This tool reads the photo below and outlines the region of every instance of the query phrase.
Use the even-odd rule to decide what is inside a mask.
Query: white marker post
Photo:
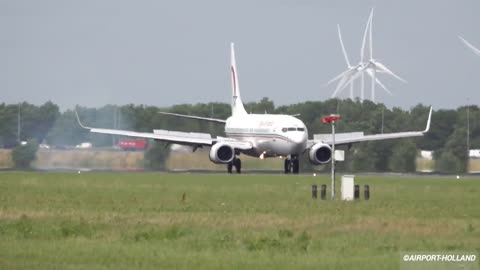
[[[325,117],[322,118],[322,123],[327,124],[327,123],[331,124],[332,128],[332,144],[331,163],[331,197],[333,201],[335,198],[335,121],[340,120],[340,116],[332,114],[332,115]]]

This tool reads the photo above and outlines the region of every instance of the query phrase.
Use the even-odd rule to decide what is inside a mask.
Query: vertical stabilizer
[[[232,87],[232,116],[238,115],[247,114],[247,113],[244,108],[241,98],[240,93],[238,79],[238,75],[236,65],[234,46],[234,43],[231,43],[231,65]]]

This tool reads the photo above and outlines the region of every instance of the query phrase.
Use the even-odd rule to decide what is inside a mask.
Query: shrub
[[[145,153],[144,162],[145,169],[156,170],[161,170],[165,169],[165,161],[166,161],[168,157],[169,151],[168,147],[165,147],[162,143],[156,142],[155,142],[152,147],[148,149]]]
[[[38,143],[34,140],[30,140],[24,145],[19,145],[14,148],[12,152],[12,159],[15,165],[15,168],[23,169],[27,169],[30,168],[31,163],[36,159],[36,155],[38,148]]]

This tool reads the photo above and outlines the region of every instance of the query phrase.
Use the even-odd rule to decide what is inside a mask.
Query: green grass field
[[[36,173],[4,172],[0,174],[0,269],[400,269],[400,251],[480,251],[480,179],[468,178],[458,180],[451,178],[402,178],[371,176],[356,177],[357,185],[370,184],[371,200],[351,202],[311,200],[311,184],[329,183],[328,176],[241,175],[199,174]]]

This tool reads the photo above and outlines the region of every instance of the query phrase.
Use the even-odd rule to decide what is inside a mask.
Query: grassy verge
[[[311,200],[310,195],[310,184],[330,183],[328,177],[268,175],[108,174],[20,173],[0,173],[0,269],[261,269],[399,269],[399,251],[480,250],[480,179],[408,178],[357,177],[357,184],[370,184],[371,200],[352,202]]]

